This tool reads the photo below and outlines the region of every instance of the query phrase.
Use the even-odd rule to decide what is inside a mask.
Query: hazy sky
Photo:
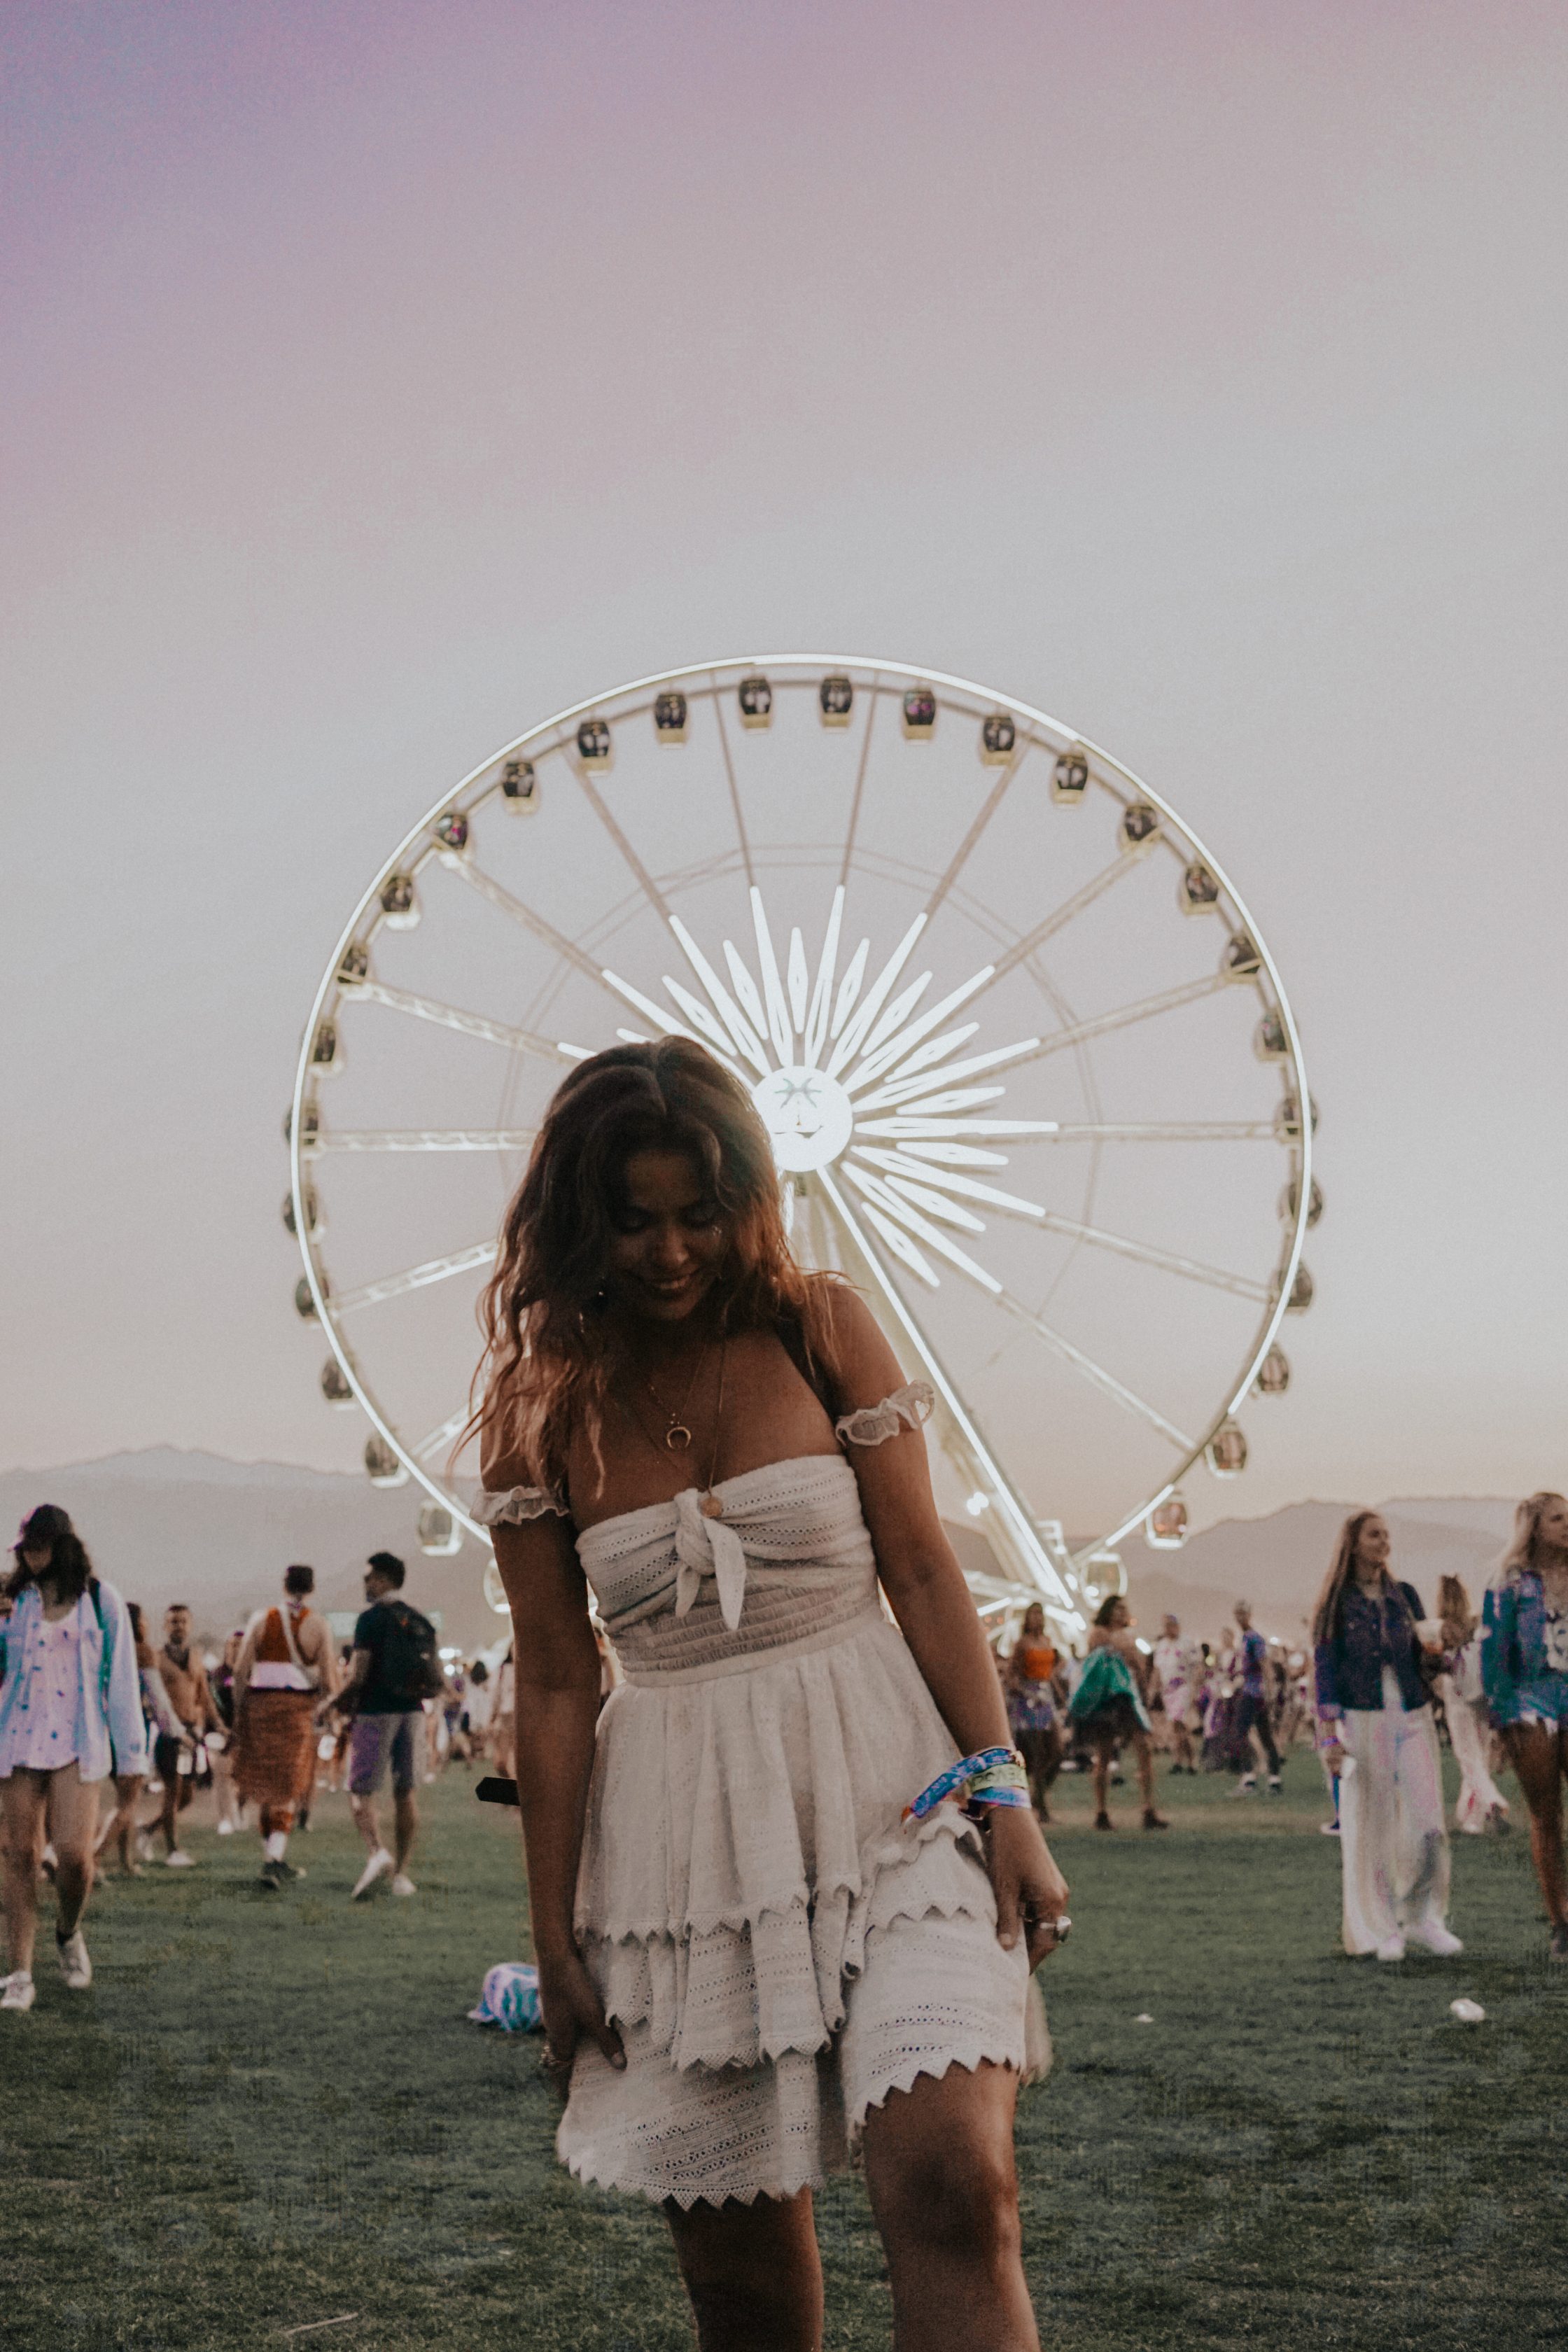
[[[1515,1491],[1568,1475],[1563,1443],[1563,894],[1568,860],[1563,635],[1568,22],[1548,5],[526,5],[11,3],[3,12],[4,479],[4,1308],[0,1458],[37,1465],[159,1442],[348,1467],[364,1433],[318,1399],[321,1342],[294,1318],[280,1121],[315,979],[355,898],[406,825],[491,747],[565,703],[637,674],[763,645],[843,646],[994,681],[1105,742],[1172,799],[1225,858],[1279,956],[1306,1036],[1329,1212],[1310,1249],[1320,1302],[1289,1334],[1297,1381],[1245,1486],[1193,1490],[1203,1516],[1318,1494]]]

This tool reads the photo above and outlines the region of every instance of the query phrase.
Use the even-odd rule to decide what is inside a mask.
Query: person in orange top
[[[1060,1660],[1047,1633],[1043,1608],[1038,1601],[1028,1604],[1014,1649],[1005,1663],[1003,1679],[1010,1727],[1025,1764],[1034,1806],[1041,1821],[1049,1822],[1048,1791],[1060,1769],[1063,1743],[1053,1683]]]
[[[175,1603],[165,1612],[165,1643],[153,1655],[153,1663],[167,1696],[170,1710],[185,1735],[184,1739],[159,1730],[154,1740],[153,1763],[162,1785],[161,1811],[155,1821],[144,1824],[148,1832],[161,1826],[165,1843],[165,1864],[176,1868],[192,1866],[193,1857],[179,1845],[178,1817],[190,1805],[195,1793],[194,1743],[205,1730],[221,1728],[221,1719],[211,1693],[202,1655],[191,1646],[192,1613],[188,1606]]]
[[[241,1797],[257,1801],[264,1848],[261,1884],[275,1890],[304,1874],[286,1858],[288,1837],[313,1785],[316,1759],[315,1712],[321,1700],[336,1694],[337,1677],[334,1648],[326,1621],[309,1605],[315,1580],[310,1566],[291,1565],[284,1573],[284,1601],[257,1612],[248,1625],[234,1670],[236,1725],[235,1787]]]

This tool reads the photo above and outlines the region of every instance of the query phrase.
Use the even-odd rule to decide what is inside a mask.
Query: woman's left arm
[[[147,1772],[146,1730],[142,1704],[141,1681],[129,1613],[121,1598],[112,1589],[99,1585],[99,1600],[102,1613],[102,1638],[109,1649],[109,1669],[103,1704],[115,1771],[124,1778]]]
[[[1003,1696],[982,1623],[935,1507],[923,1434],[908,1427],[879,1444],[847,1446],[883,1588],[910,1650],[962,1755],[1013,1742]],[[987,1862],[997,1900],[999,1939],[1010,1948],[1024,1926],[1031,1969],[1055,1948],[1053,1921],[1066,1910],[1068,1886],[1048,1853],[1032,1808],[988,1808]],[[878,1404],[903,1385],[903,1375],[884,1335],[859,1297],[846,1287],[836,1295],[838,1392],[850,1408]]]

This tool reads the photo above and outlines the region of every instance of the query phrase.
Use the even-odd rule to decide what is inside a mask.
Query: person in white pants
[[[1435,1685],[1443,1705],[1452,1748],[1462,1777],[1454,1814],[1454,1828],[1467,1834],[1506,1833],[1510,1828],[1508,1803],[1490,1774],[1489,1754],[1490,1730],[1480,1666],[1480,1622],[1460,1578],[1445,1575],[1438,1584],[1438,1615],[1444,1629],[1444,1671]]]
[[[1390,1531],[1381,1515],[1365,1509],[1347,1519],[1319,1602],[1314,1625],[1316,1693],[1325,1764],[1339,1776],[1344,1949],[1353,1957],[1374,1953],[1380,1961],[1400,1962],[1412,1943],[1443,1958],[1457,1955],[1464,1947],[1446,1924],[1449,1890],[1449,1858],[1436,1733],[1421,1669],[1423,1612],[1415,1589],[1389,1576]]]

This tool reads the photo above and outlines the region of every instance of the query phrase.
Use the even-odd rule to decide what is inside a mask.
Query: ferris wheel
[[[1297,1028],[1269,950],[1221,866],[1170,806],[1108,753],[1029,705],[957,677],[857,656],[778,656],[718,662],[636,681],[533,726],[447,791],[384,860],[344,928],[307,1021],[289,1123],[292,1181],[284,1216],[304,1255],[295,1306],[328,1337],[323,1393],[370,1419],[364,1465],[375,1482],[421,1486],[420,1541],[436,1553],[489,1540],[469,1514],[476,1479],[450,1467],[479,1343],[474,1307],[544,1104],[570,1065],[619,1040],[695,1037],[748,1086],[770,1133],[796,1251],[857,1282],[907,1365],[936,1389],[942,1500],[983,1614],[1001,1615],[1035,1598],[1068,1639],[1123,1574],[1117,1545],[1138,1529],[1156,1548],[1185,1539],[1188,1477],[1245,1470],[1253,1403],[1289,1386],[1280,1322],[1312,1300],[1301,1247],[1322,1206],[1311,1169],[1314,1118]]]

